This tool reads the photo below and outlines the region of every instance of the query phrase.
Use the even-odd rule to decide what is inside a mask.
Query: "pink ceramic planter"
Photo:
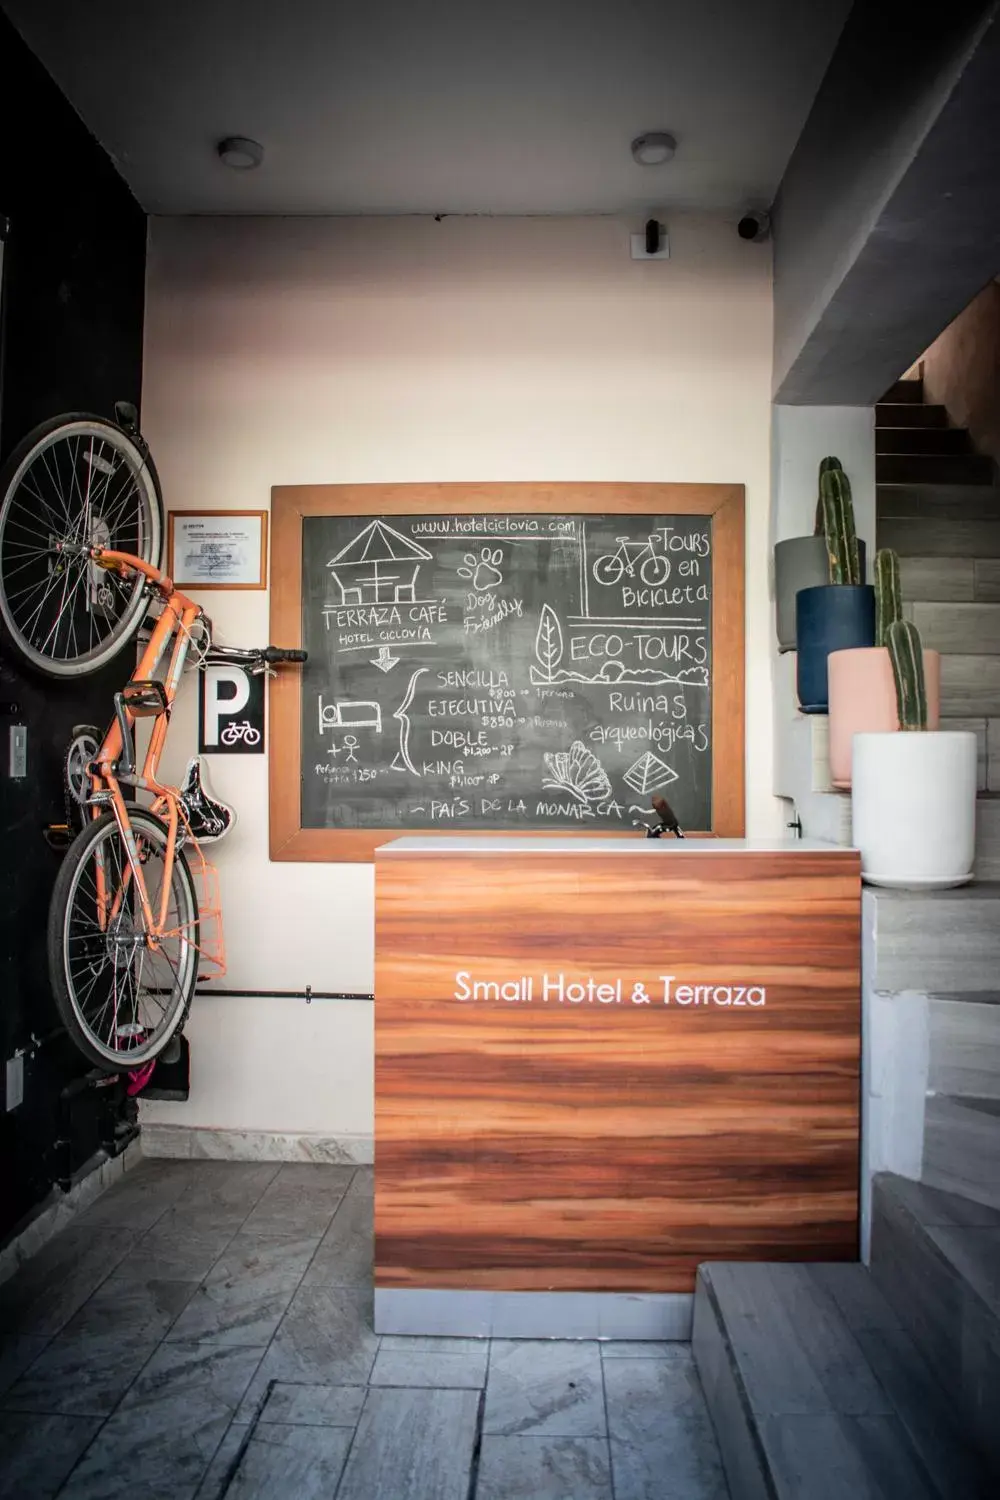
[[[836,787],[850,788],[852,779],[852,740],[855,733],[884,733],[898,731],[899,727],[894,679],[887,649],[882,646],[833,651],[828,659],[829,701],[829,728],[831,780]],[[940,719],[940,653],[925,649],[923,655],[928,705],[928,728],[937,730]]]

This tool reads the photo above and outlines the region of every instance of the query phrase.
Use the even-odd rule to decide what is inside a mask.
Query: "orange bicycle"
[[[152,614],[151,633],[135,672],[114,699],[114,719],[100,742],[77,736],[74,794],[84,813],[84,826],[67,850],[53,890],[48,929],[49,974],[61,1019],[84,1055],[98,1066],[114,1072],[144,1070],[162,1053],[185,1022],[202,964],[221,974],[225,966],[217,883],[198,836],[203,826],[183,791],[158,778],[173,702],[192,646],[199,661],[237,662],[251,672],[272,673],[279,663],[305,661],[305,651],[270,647],[248,650],[213,647],[209,618],[157,566],[162,529],[158,483],[138,434],[95,418],[72,417],[38,430],[16,451],[0,481],[0,615],[13,642],[33,667],[57,677],[80,676],[109,660]],[[141,717],[155,721],[140,770],[134,728]],[[198,814],[229,812],[201,794]]]

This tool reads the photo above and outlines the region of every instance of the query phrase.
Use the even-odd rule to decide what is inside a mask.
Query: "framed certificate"
[[[198,589],[235,589],[264,590],[267,582],[267,511],[214,510],[210,511],[173,511],[168,514],[168,571],[178,587]]]

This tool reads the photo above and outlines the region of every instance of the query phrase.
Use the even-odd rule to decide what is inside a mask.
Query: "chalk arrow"
[[[392,656],[388,646],[381,646],[377,657],[371,660],[371,664],[375,666],[386,675],[397,665],[400,659]]]

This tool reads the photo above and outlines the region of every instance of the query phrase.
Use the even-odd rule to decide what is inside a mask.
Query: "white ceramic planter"
[[[903,889],[942,888],[961,885],[971,879],[974,858],[977,775],[977,745],[975,733],[952,731],[856,733],[853,743],[853,842],[861,850],[863,879],[870,884]]]

